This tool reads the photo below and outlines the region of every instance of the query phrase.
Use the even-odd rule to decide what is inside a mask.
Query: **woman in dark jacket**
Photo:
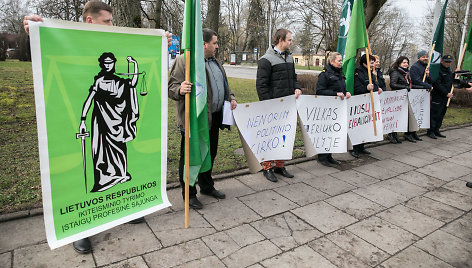
[[[342,57],[340,53],[336,52],[331,52],[328,57],[328,64],[319,75],[316,88],[316,95],[333,96],[339,96],[343,100],[345,96],[346,98],[350,98],[351,94],[346,91],[345,77],[342,70]],[[318,154],[318,162],[326,166],[331,166],[331,164],[341,164],[331,157],[333,156],[329,153],[327,154]]]
[[[412,87],[412,81],[409,74],[409,59],[404,56],[400,56],[394,63],[391,68],[389,72],[390,76],[390,86],[392,90],[398,90],[407,89],[409,92]],[[416,142],[416,140],[422,140],[417,136],[416,132],[407,132],[404,134],[405,140],[412,142]],[[387,139],[392,143],[402,143],[398,138],[397,133],[393,132],[387,135]]]
[[[384,91],[386,91],[386,83],[382,72],[380,66],[380,57],[376,55],[372,55],[375,59],[374,65],[375,69],[373,71],[374,75],[375,75],[378,82],[379,87]]]

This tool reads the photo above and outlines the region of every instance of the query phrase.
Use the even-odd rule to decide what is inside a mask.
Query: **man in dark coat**
[[[427,68],[429,55],[426,51],[423,50],[417,53],[418,61],[413,64],[410,69],[410,75],[412,82],[412,88],[423,89],[428,89],[430,92],[433,88],[432,83],[429,73],[429,68]],[[412,142],[420,141],[422,140],[416,133],[416,131],[410,131],[404,133],[405,140]],[[425,80],[423,83],[423,78],[426,74]]]
[[[453,97],[453,95],[450,91],[452,87],[454,76],[450,68],[453,59],[451,55],[444,55],[441,59],[439,72],[438,77],[433,84],[434,89],[431,93],[432,101],[431,99],[430,120],[430,128],[427,132],[427,136],[433,139],[437,137],[445,138],[446,136],[442,134],[439,130],[442,124],[443,119],[446,113],[447,107],[446,107],[448,99]]]
[[[319,75],[316,88],[316,95],[333,96],[338,96],[342,99],[346,98],[350,98],[351,94],[346,91],[345,77],[342,70],[342,57],[340,53],[336,52],[331,52],[328,57],[328,64]],[[337,160],[333,159],[332,154],[328,153],[329,154],[318,154],[318,162],[326,166],[331,166],[331,164],[340,164]]]
[[[293,58],[289,50],[292,44],[292,33],[286,29],[278,29],[275,33],[273,39],[274,46],[269,47],[264,56],[259,60],[258,64],[256,86],[257,91],[260,101],[283,97],[295,94],[297,98],[302,93],[298,84]],[[263,161],[262,163],[264,176],[270,181],[277,182],[278,180],[274,173],[278,173],[285,177],[290,178],[294,177],[284,168],[285,160],[276,160],[274,161]],[[272,167],[272,162],[275,162],[275,167]]]

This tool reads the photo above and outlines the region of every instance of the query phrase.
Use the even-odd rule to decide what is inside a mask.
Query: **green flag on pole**
[[[432,57],[430,67],[430,76],[433,81],[437,79],[439,72],[440,62],[443,52],[444,27],[445,23],[445,15],[446,7],[448,3],[448,0],[446,0],[443,6],[440,17],[437,24],[432,42],[435,46]]]
[[[464,55],[464,59],[462,65],[462,69],[472,71],[472,23],[470,23],[467,37],[465,41],[466,46],[467,44],[466,50]]]
[[[185,0],[182,47],[185,51],[190,50],[190,81],[193,85],[190,97],[190,128],[189,161],[190,165],[189,172],[189,184],[193,186],[199,173],[210,170],[211,164],[209,134],[207,106],[207,90],[202,29],[200,0]]]
[[[340,53],[344,60],[344,54],[347,38],[351,16],[352,9],[354,0],[344,0],[343,2],[341,14],[340,25],[339,30],[337,47],[336,51]]]
[[[358,48],[364,48],[368,46],[367,42],[366,29],[363,4],[363,0],[355,0],[354,3],[351,15],[345,50],[343,65],[343,71],[346,77],[346,89],[352,94],[354,90],[354,79],[355,61]]]

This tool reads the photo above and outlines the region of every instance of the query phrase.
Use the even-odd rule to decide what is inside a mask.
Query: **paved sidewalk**
[[[472,267],[472,189],[465,187],[466,180],[472,180],[472,127],[446,131],[447,139],[433,140],[427,137],[415,144],[403,142],[399,145],[388,144],[371,148],[372,154],[355,161],[347,154],[334,156],[353,168],[342,170],[320,166],[315,160],[291,166],[287,169],[295,174],[295,179],[283,179],[276,183],[268,182],[260,173],[226,179],[216,183],[217,188],[225,192],[228,199],[220,201],[201,195],[201,201],[206,205],[203,210],[190,212],[190,229],[184,229],[183,203],[179,189],[170,190],[168,194],[173,206],[163,211],[147,216],[145,224],[125,224],[92,237],[93,254],[77,255],[70,245],[51,251],[46,243],[42,215],[0,223],[0,267],[249,267]]]

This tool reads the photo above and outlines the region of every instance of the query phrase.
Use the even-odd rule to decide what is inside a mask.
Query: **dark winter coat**
[[[423,80],[422,82],[426,68],[426,65],[419,61],[418,61],[412,65],[410,69],[410,76],[413,84],[412,88],[416,88],[431,89],[432,85],[431,77],[427,76],[424,83]]]
[[[346,90],[345,77],[342,71],[342,68],[336,68],[332,66],[329,62],[328,64],[319,75],[316,87],[316,94],[319,95],[332,96],[336,96],[338,92],[342,92],[342,93],[346,94]]]
[[[410,90],[410,84],[406,79],[404,74],[400,73],[400,70],[396,69],[391,69],[389,74],[390,76],[390,86],[391,90],[399,90],[406,89]]]
[[[386,91],[386,84],[385,79],[383,75],[383,72],[379,69],[381,68],[377,68],[376,70],[377,74],[377,79],[379,88],[380,88],[384,91]]]
[[[257,91],[260,101],[287,96],[294,94],[295,89],[300,89],[297,80],[293,59],[290,53],[285,52],[285,58],[272,48],[271,46],[266,52],[264,56],[259,60],[258,64],[256,86]]]
[[[434,81],[433,86],[434,88],[431,94],[433,102],[434,100],[447,99],[447,94],[450,93],[454,78],[454,76],[450,68],[447,68],[440,64],[440,70],[439,68],[438,78]]]
[[[358,66],[355,70],[354,79],[354,95],[359,95],[367,93],[371,92],[367,89],[367,85],[369,84],[368,72],[367,68],[362,65]],[[374,75],[373,75],[371,71],[372,82],[374,86],[373,92],[378,91],[379,87]]]

